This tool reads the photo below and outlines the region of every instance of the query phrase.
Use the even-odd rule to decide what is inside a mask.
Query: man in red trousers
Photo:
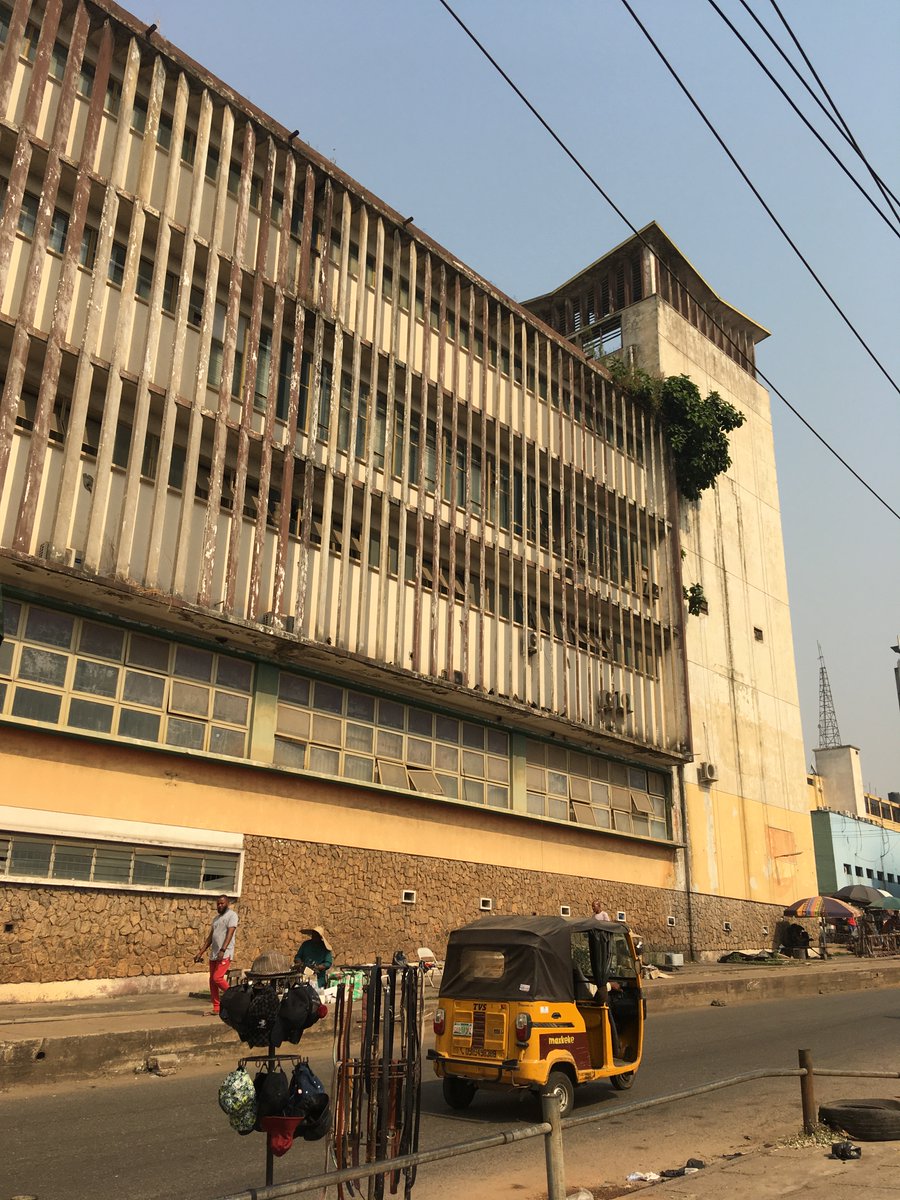
[[[220,993],[228,988],[226,975],[234,955],[235,933],[238,923],[238,916],[230,906],[229,896],[221,895],[216,902],[217,914],[212,922],[210,932],[193,961],[200,962],[208,947],[209,951],[209,983],[212,1006],[212,1012],[206,1015],[218,1015],[220,1006]]]

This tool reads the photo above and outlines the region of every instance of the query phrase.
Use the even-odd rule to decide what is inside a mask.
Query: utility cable
[[[897,227],[845,164],[806,116],[756,52],[715,0],[706,0],[710,6],[722,20],[768,78],[801,121],[812,134],[841,170],[897,238],[900,239],[900,231]]]
[[[852,134],[851,130],[825,85],[779,7],[775,0],[770,0],[771,4],[806,65],[832,109],[841,127],[845,132],[848,139],[867,166],[873,178],[879,186],[886,199],[890,196],[894,201],[900,204],[900,199],[876,173],[869,163]]]
[[[623,6],[632,18],[701,119],[781,234],[857,341],[896,393],[900,396],[900,387],[865,340],[772,210],[691,92],[676,71],[650,33],[635,12],[628,0],[620,0]]]
[[[680,282],[668,266],[657,255],[654,248],[550,125],[446,0],[437,0],[479,50],[591,185],[603,198],[646,249],[652,253],[673,282]],[[765,374],[757,366],[756,374],[769,390],[781,400],[789,410],[819,442],[891,515],[900,520],[900,513],[888,503],[810,423]],[[728,332],[705,307],[702,302],[682,284],[687,294],[732,347],[743,356],[743,352]]]
[[[810,62],[798,40],[775,4],[773,4],[787,31],[823,92],[837,117],[826,106],[796,65],[753,9],[747,0],[738,1],[786,64],[832,126],[854,151],[863,163],[894,214],[900,218],[900,198],[876,171],[860,147],[824,85]]]

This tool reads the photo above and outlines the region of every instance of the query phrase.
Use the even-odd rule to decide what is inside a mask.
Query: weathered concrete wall
[[[292,954],[301,939],[300,928],[321,923],[334,943],[337,962],[365,962],[401,949],[410,954],[423,945],[442,955],[449,930],[479,917],[482,897],[492,899],[495,913],[558,913],[560,905],[569,905],[573,915],[589,913],[591,900],[598,895],[612,915],[621,910],[650,949],[690,952],[687,902],[683,893],[631,883],[601,883],[574,876],[279,839],[251,836],[247,838],[242,895],[236,909],[241,917],[236,964],[247,967],[258,952],[272,947]],[[0,890],[0,930],[0,962],[0,979],[7,984],[73,979],[148,977],[197,971],[192,960],[215,910],[207,899],[121,893],[91,889],[10,884]],[[780,911],[772,906],[697,894],[691,900],[695,950],[706,958],[730,949],[770,945]],[[415,890],[416,904],[404,904],[402,891]]]

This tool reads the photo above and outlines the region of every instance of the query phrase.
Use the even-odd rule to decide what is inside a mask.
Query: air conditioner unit
[[[683,953],[677,952],[666,952],[663,956],[663,962],[665,966],[674,968],[683,967],[684,963],[684,958]]]
[[[526,651],[529,656],[536,654],[538,649],[538,636],[536,631],[528,631],[526,635]]]
[[[283,620],[277,613],[270,611],[261,615],[259,619],[259,624],[280,630],[283,626]]]
[[[38,557],[59,563],[70,568],[75,568],[81,566],[84,560],[84,550],[68,546],[61,552],[55,550],[51,542],[43,542],[39,548]]]
[[[718,769],[715,763],[708,762],[701,762],[698,766],[698,778],[700,782],[715,782],[719,777]]]

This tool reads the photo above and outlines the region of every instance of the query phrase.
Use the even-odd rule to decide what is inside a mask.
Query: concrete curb
[[[649,1011],[667,1011],[707,1006],[715,999],[727,1004],[743,1004],[801,996],[818,995],[900,986],[900,960],[878,962],[867,968],[843,969],[836,967],[825,970],[800,966],[776,967],[762,974],[749,968],[746,976],[733,975],[720,979],[707,978],[697,979],[650,980],[643,985]]]
[[[224,1056],[235,1061],[246,1054],[259,1054],[261,1050],[251,1050],[239,1041],[235,1032],[217,1020],[205,1025],[192,1025],[164,1028],[31,1038],[0,1042],[0,1089],[23,1085],[51,1084],[74,1078],[84,1079],[92,1075],[112,1076],[132,1073],[144,1067],[148,1058],[168,1054],[175,1054],[180,1061],[194,1061]],[[302,1043],[304,1049],[331,1044],[331,1022],[325,1020],[325,1029],[307,1032]]]

